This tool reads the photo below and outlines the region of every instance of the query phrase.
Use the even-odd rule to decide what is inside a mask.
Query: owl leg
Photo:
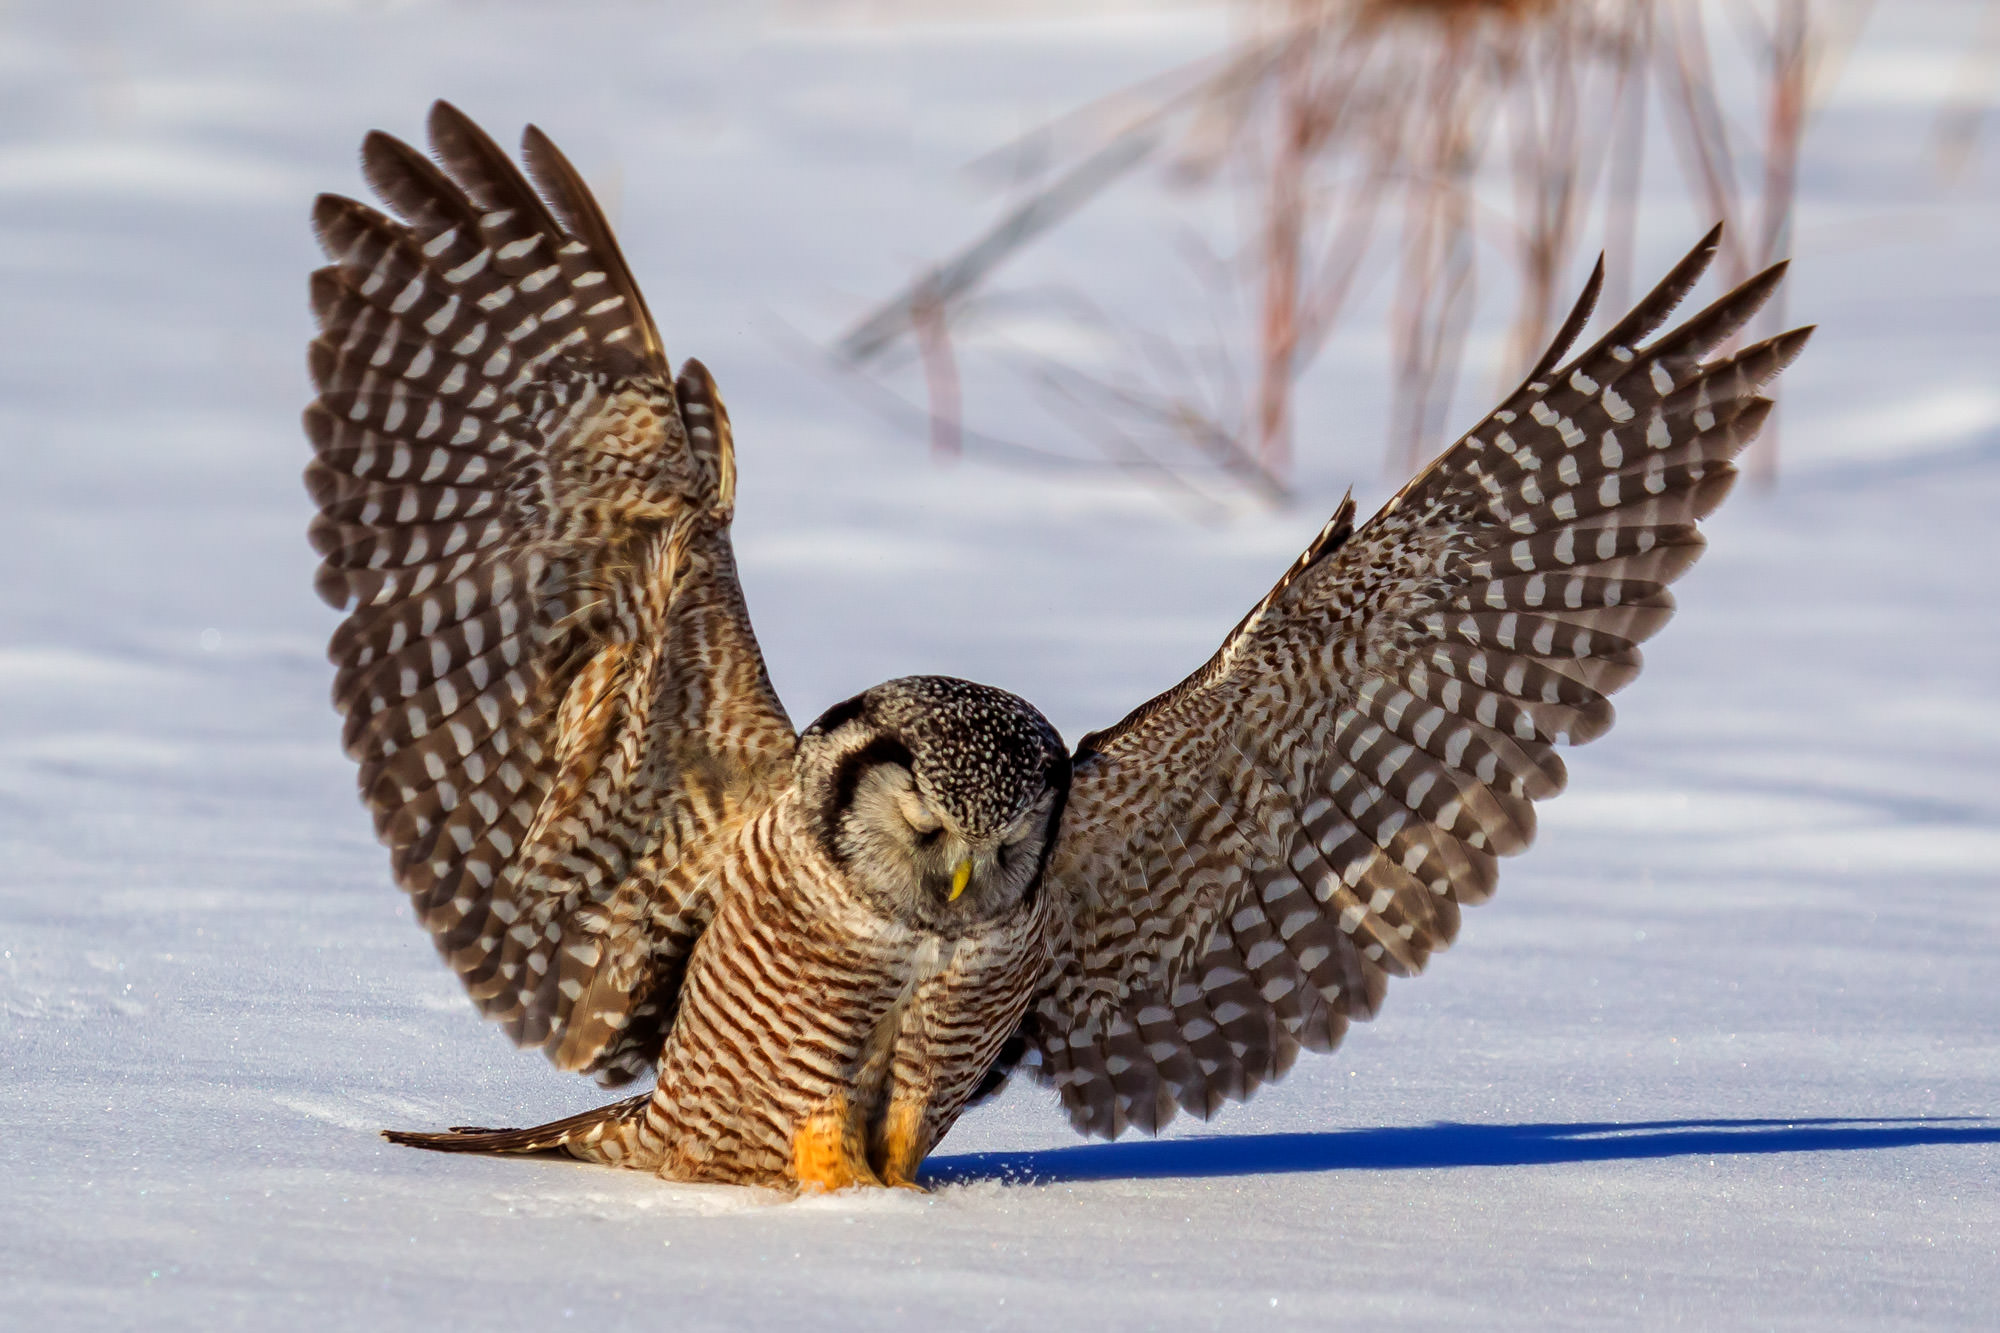
[[[869,1165],[862,1121],[852,1099],[844,1090],[835,1092],[820,1109],[803,1119],[794,1132],[792,1143],[792,1173],[801,1192],[829,1192],[857,1186],[879,1186],[883,1183]]]
[[[926,1125],[928,1098],[900,1093],[892,1099],[870,1157],[877,1165],[882,1183],[889,1186],[924,1192],[916,1182],[916,1173],[930,1146]]]

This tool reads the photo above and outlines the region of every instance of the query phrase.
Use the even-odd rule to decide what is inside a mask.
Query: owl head
[[[1006,915],[1033,897],[1053,843],[1072,779],[1069,755],[1057,732],[1033,706],[1004,691],[958,679],[926,676],[890,680],[829,709],[800,736],[796,773],[802,814],[826,853],[879,908],[910,925],[946,934]]]

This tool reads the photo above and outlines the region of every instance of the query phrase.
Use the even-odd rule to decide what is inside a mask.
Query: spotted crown
[[[970,838],[981,839],[1007,827],[1048,787],[1068,788],[1070,773],[1069,755],[1058,733],[1042,714],[1017,696],[989,686],[951,677],[915,676],[887,681],[864,694],[866,711],[884,732],[900,737],[910,749],[918,791],[943,812]]]

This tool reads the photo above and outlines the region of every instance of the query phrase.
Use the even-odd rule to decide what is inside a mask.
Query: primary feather
[[[539,194],[475,124],[440,102],[429,125],[436,162],[380,132],[364,142],[363,171],[396,217],[334,195],[320,198],[313,221],[332,264],[313,275],[312,296],[321,331],[309,358],[320,398],[306,413],[321,595],[351,613],[333,637],[334,695],[365,798],[421,919],[482,1010],[562,1065],[621,1082],[643,1071],[663,1044],[685,955],[713,910],[699,872],[713,833],[742,802],[767,799],[768,777],[789,762],[794,733],[767,680],[737,584],[727,532],[733,504],[733,458],[726,412],[699,362],[672,375],[651,319],[595,203],[563,156],[532,127],[524,148]]]
[[[1080,745],[1069,818],[1050,875],[1070,906],[1068,948],[1023,1028],[1019,1050],[1089,1134],[1160,1128],[1182,1108],[1204,1116],[1285,1072],[1300,1049],[1329,1050],[1350,1021],[1375,1015],[1390,976],[1415,973],[1456,935],[1460,907],[1491,896],[1498,857],[1523,851],[1535,833],[1534,803],[1560,792],[1566,775],[1554,746],[1592,740],[1611,725],[1610,694],[1638,673],[1640,643],[1664,623],[1674,606],[1666,587],[1703,549],[1695,524],[1721,502],[1770,404],[1756,392],[1800,350],[1810,330],[1795,331],[1711,363],[1701,359],[1747,322],[1778,284],[1782,265],[1756,277],[1650,345],[1641,346],[1697,281],[1715,253],[1718,229],[1592,349],[1552,370],[1595,302],[1601,270],[1530,380],[1356,531],[1350,502],[1196,675]]]

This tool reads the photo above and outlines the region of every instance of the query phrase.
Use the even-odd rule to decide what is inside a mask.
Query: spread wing
[[[306,413],[320,595],[350,613],[331,640],[335,700],[365,800],[419,917],[482,1011],[563,1066],[623,1082],[658,1056],[687,951],[712,912],[699,872],[720,830],[785,774],[796,737],[769,683],[741,596],[728,535],[735,479],[727,416],[705,369],[690,360],[677,378],[605,220],[576,171],[536,128],[525,131],[523,157],[541,192],[458,110],[439,102],[429,118],[436,163],[387,134],[370,134],[362,152],[365,175],[396,217],[341,197],[321,196],[313,222],[332,264],[312,275],[311,297],[321,330],[309,353],[319,397]]]
[[[1746,323],[1778,284],[1782,267],[1761,274],[1649,346],[1641,346],[1696,282],[1714,253],[1719,227],[1597,345],[1560,371],[1552,368],[1590,315],[1602,269],[1530,381],[1356,531],[1350,501],[1201,671],[1078,747],[1073,793],[1048,876],[1071,911],[1071,939],[1015,1043],[1041,1080],[1055,1085],[1079,1130],[1112,1137],[1130,1125],[1154,1131],[1182,1108],[1203,1116],[1286,1072],[1300,1049],[1331,1050],[1351,1021],[1375,1015],[1390,976],[1415,973],[1456,935],[1461,908],[1493,893],[1497,857],[1522,851],[1534,835],[1534,802],[1557,794],[1566,778],[1554,746],[1591,741],[1612,723],[1609,695],[1639,672],[1638,643],[1662,627],[1674,606],[1667,589],[1704,547],[1696,526],[1731,489],[1734,457],[1755,436],[1771,405],[1756,392],[1798,353],[1810,330],[1795,331],[1707,365],[1701,359]]]

